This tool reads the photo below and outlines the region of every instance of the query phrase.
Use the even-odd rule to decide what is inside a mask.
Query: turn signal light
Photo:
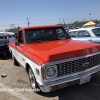
[[[99,70],[98,75],[100,75],[100,71]]]

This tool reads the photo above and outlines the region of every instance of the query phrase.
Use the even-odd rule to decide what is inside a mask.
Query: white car
[[[88,27],[90,28],[85,28],[75,29],[71,30],[68,32],[70,36],[73,40],[77,40],[89,42],[100,43],[100,27]]]

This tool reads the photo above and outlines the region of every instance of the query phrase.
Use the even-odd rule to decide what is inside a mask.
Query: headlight
[[[52,67],[50,68],[48,68],[47,71],[47,76],[52,77],[55,75],[56,70]]]
[[[46,68],[46,79],[52,78],[57,76],[57,66],[55,65],[51,66],[50,66]]]

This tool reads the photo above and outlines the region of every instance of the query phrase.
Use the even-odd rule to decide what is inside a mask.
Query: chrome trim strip
[[[100,54],[100,52],[97,52],[95,53],[83,56],[72,58],[67,59],[58,61],[47,63],[42,65],[42,67],[46,67],[52,65],[62,63],[70,61],[76,60],[89,57],[95,55]]]

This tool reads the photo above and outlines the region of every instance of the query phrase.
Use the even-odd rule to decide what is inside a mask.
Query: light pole
[[[91,20],[91,13],[89,14],[90,16],[90,22]]]
[[[85,23],[85,19],[84,17],[84,21]]]

